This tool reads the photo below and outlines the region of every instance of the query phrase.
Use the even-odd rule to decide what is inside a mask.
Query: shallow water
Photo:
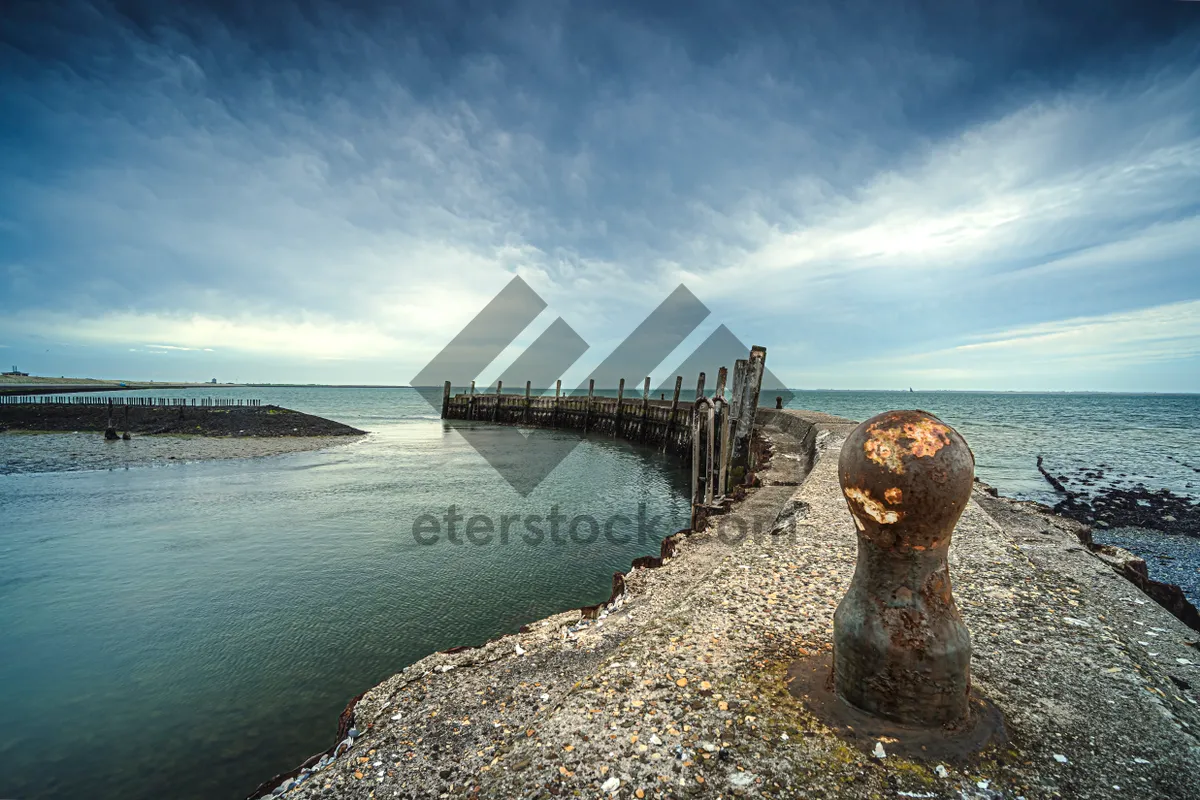
[[[1053,503],[1058,499],[1036,467],[1037,455],[1044,455],[1047,469],[1055,474],[1081,467],[1092,468],[1106,463],[1113,474],[1121,472],[1154,488],[1167,488],[1183,496],[1200,499],[1200,475],[1178,461],[1200,466],[1200,395],[1048,394],[960,392],[878,392],[796,391],[790,407],[825,411],[861,421],[881,412],[898,408],[917,408],[933,413],[962,433],[976,456],[976,474],[1007,496]]]
[[[520,497],[410,389],[220,388],[220,397],[253,397],[370,430],[366,439],[334,449],[261,458],[69,472],[52,471],[71,462],[71,455],[45,452],[0,481],[0,789],[0,797],[235,798],[332,743],[338,715],[348,699],[431,651],[485,640],[533,619],[607,598],[611,575],[687,522],[685,474],[653,453],[601,438],[582,442],[529,498]],[[1035,469],[1039,453],[1053,470],[1106,463],[1151,485],[1197,497],[1200,477],[1167,456],[1193,463],[1200,448],[1200,396],[1171,396],[870,392],[798,392],[791,405],[862,419],[892,408],[923,408],[961,430],[976,454],[978,475],[1007,495],[1052,502],[1053,492]],[[416,543],[412,525],[424,513],[443,519],[451,504],[461,516],[521,514],[505,545],[496,531],[488,543]],[[589,516],[614,533],[591,540],[589,522],[551,542],[548,517],[554,509],[561,517]],[[1181,559],[1147,559],[1156,578],[1200,566],[1189,539]],[[533,545],[518,535],[528,514],[542,516],[543,539]],[[1175,536],[1129,541],[1128,548],[1176,547]],[[0,436],[0,464],[16,464],[17,456]],[[644,503],[646,523],[639,537],[638,508]],[[175,396],[209,396],[200,389]]]
[[[1136,554],[1146,561],[1149,574],[1157,580],[1178,585],[1193,604],[1200,608],[1200,538],[1169,534],[1132,527],[1093,530],[1093,540],[1098,543],[1118,546]]]
[[[0,565],[0,764],[0,797],[220,798],[245,796],[260,782],[332,744],[339,713],[351,697],[428,653],[456,645],[471,645],[555,612],[607,599],[613,574],[688,522],[683,474],[658,455],[606,440],[583,442],[528,499],[515,494],[461,438],[403,392],[369,394],[352,423],[373,430],[364,441],[325,451],[249,459],[96,471],[0,475]],[[484,514],[500,525],[502,514],[521,514],[507,541],[472,544],[461,534],[466,518]],[[451,505],[459,515],[457,542],[416,543],[412,523],[424,513],[443,518]],[[553,512],[568,519],[587,514],[602,526],[596,537],[589,522],[559,522],[559,541],[552,541],[549,516]],[[529,515],[542,516],[540,542],[524,528]]]

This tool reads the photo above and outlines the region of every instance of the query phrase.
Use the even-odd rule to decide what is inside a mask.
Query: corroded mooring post
[[[891,411],[872,418],[858,426],[844,443],[839,460],[840,483],[858,531],[858,557],[853,579],[834,616],[834,670],[837,695],[864,711],[904,724],[932,727],[962,722],[969,713],[971,639],[954,602],[946,557],[953,530],[972,493],[974,456],[961,436],[939,419],[923,411]]]

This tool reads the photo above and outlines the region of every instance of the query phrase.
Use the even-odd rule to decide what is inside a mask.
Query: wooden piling
[[[583,431],[586,435],[590,424],[593,407],[595,380],[590,378],[589,384],[587,404],[584,416]]]
[[[675,430],[676,418],[683,377],[680,375],[676,377],[672,401],[669,412],[668,419],[663,445],[664,451],[672,440]]]
[[[444,382],[442,401],[442,417],[445,418],[448,413],[449,404],[451,392],[451,382],[448,380]]]
[[[732,413],[732,417],[735,419],[741,415],[741,405],[742,387],[744,383],[748,361],[747,359],[739,359],[735,361],[732,388],[730,399]]]
[[[716,479],[716,491],[721,499],[728,494],[727,476],[730,459],[731,418],[731,406],[724,398],[724,386],[727,374],[726,368],[721,366],[718,377],[718,385],[717,400],[721,403],[720,424],[719,464]]]
[[[524,423],[528,423],[529,419],[531,399],[531,381],[527,380],[525,390],[524,407],[522,413],[522,420]]]
[[[750,447],[750,442],[765,364],[766,349],[755,345],[751,350],[741,387],[738,418],[734,429],[731,450],[730,476],[733,483],[740,483],[744,481],[748,472],[752,469]]]
[[[707,405],[707,415],[706,426],[707,430],[705,476],[705,504],[710,506],[713,502],[715,429],[715,403],[709,401]]]
[[[646,428],[649,412],[649,396],[651,379],[648,375],[644,380],[643,396],[642,400],[641,417],[639,424],[638,437],[639,441],[644,441],[646,434]]]
[[[693,407],[691,430],[692,456],[691,475],[691,491],[690,500],[692,507],[692,528],[695,529],[696,506],[700,504],[700,471],[702,459],[701,417],[699,413],[699,403],[697,402]]]
[[[619,383],[615,417],[613,435],[617,436],[621,435],[622,404],[623,400],[623,395],[625,383],[625,378],[620,378]]]

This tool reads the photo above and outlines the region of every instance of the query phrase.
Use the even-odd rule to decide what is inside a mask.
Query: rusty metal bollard
[[[840,483],[858,531],[858,560],[852,581],[834,616],[834,669],[836,693],[859,709],[902,724],[932,727],[964,722],[969,713],[971,643],[952,595],[947,556],[953,530],[971,495],[975,460],[965,440],[944,422],[923,411],[890,411],[859,424],[843,445],[839,462]]]

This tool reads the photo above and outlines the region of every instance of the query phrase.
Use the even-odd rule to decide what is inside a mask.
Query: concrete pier
[[[759,409],[759,436],[771,459],[759,473],[760,485],[702,531],[670,537],[658,557],[619,576],[613,598],[599,613],[563,612],[479,648],[433,654],[369,690],[346,711],[339,743],[298,771],[264,787],[266,794],[285,784],[287,797],[601,797],[1042,798],[1200,798],[1200,638],[1079,543],[1082,527],[1039,506],[996,498],[976,483],[947,551],[959,612],[973,634],[972,683],[1002,711],[1009,739],[968,758],[901,753],[887,740],[831,728],[812,715],[805,697],[794,695],[789,666],[806,657],[832,654],[833,614],[856,569],[857,531],[840,486],[836,461],[854,422],[820,414]]]

